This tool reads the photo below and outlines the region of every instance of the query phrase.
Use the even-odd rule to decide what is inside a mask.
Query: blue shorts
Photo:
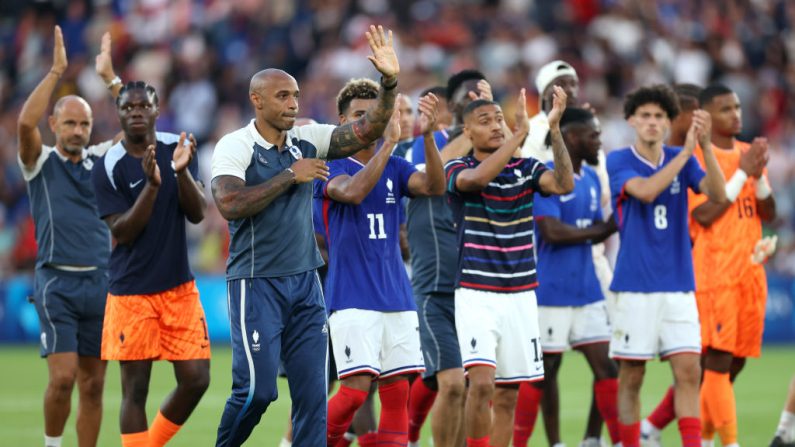
[[[421,342],[426,370],[423,374],[423,378],[433,377],[438,372],[455,368],[462,368],[462,361],[455,323],[455,303],[454,294],[433,293],[415,298],[418,310],[419,323]]]
[[[100,353],[105,306],[108,290],[108,277],[107,270],[101,269],[85,272],[69,272],[45,266],[36,269],[34,277],[34,293],[32,299],[38,313],[41,333],[40,340],[42,358],[54,353],[75,352],[81,356],[100,357]]]

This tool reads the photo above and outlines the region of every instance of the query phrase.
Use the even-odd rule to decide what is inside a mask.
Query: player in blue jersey
[[[322,263],[315,241],[311,218],[312,180],[328,178],[328,168],[323,160],[347,157],[366,147],[382,135],[394,108],[399,66],[390,32],[372,26],[366,34],[372,53],[368,58],[382,75],[377,102],[358,120],[341,126],[309,125],[293,128],[298,111],[299,86],[292,76],[278,69],[265,69],[251,78],[249,95],[256,117],[245,127],[224,136],[216,145],[212,163],[212,193],[220,212],[230,223],[230,248],[227,269],[233,354],[233,389],[221,419],[216,442],[217,446],[239,446],[246,440],[268,406],[277,396],[276,378],[279,360],[283,361],[291,389],[294,447],[313,447],[323,445],[326,432],[326,358],[328,336],[326,312],[316,270]]]
[[[640,442],[639,394],[647,361],[658,355],[670,361],[675,380],[676,409],[683,447],[700,446],[700,432],[698,392],[700,377],[699,356],[701,352],[700,329],[694,292],[695,286],[688,222],[687,189],[705,193],[715,203],[726,202],[724,179],[711,148],[709,115],[701,110],[694,111],[692,124],[682,149],[665,146],[663,142],[672,120],[679,112],[676,95],[669,87],[660,85],[638,89],[626,97],[624,108],[625,117],[637,134],[632,147],[615,150],[609,154],[607,163],[615,212],[621,242],[611,289],[617,293],[617,306],[609,355],[621,361],[619,376],[619,418],[621,426],[621,440],[624,447],[638,447]],[[706,174],[692,154],[697,141],[704,150]]]
[[[416,307],[401,256],[399,238],[401,198],[409,196],[441,195],[444,191],[444,176],[437,148],[431,138],[427,138],[426,155],[428,159],[426,172],[420,172],[402,158],[390,156],[400,134],[400,112],[396,111],[384,134],[385,144],[377,151],[374,145],[350,158],[331,162],[328,183],[317,185],[315,196],[324,198],[323,211],[329,259],[326,293],[331,337],[341,386],[329,403],[327,446],[335,446],[350,423],[354,413],[364,402],[373,379],[378,380],[381,409],[377,442],[404,445],[408,442],[408,377],[425,369],[420,343]],[[349,81],[338,95],[337,103],[342,123],[358,119],[377,100],[378,86],[374,81],[363,79]],[[430,136],[435,124],[436,96],[430,95],[419,100],[423,135]]]
[[[518,386],[522,382],[542,380],[544,375],[538,325],[535,289],[537,285],[535,260],[533,252],[533,194],[537,191],[543,194],[569,194],[574,188],[571,162],[562,139],[558,124],[566,105],[566,95],[561,88],[555,86],[554,105],[549,117],[555,163],[554,170],[549,170],[538,160],[513,157],[528,131],[525,91],[521,91],[517,102],[516,133],[507,136],[501,107],[492,101],[480,99],[471,102],[463,111],[464,130],[474,149],[472,155],[451,161],[446,166],[448,196],[458,225],[459,247],[459,264],[455,296],[456,327],[463,363],[468,372],[469,388],[465,412],[465,425],[468,447],[507,446],[512,435],[512,424]],[[489,402],[493,403],[494,424],[492,418]]]
[[[156,132],[155,125],[159,112],[157,95],[153,87],[139,81],[125,84],[115,102],[124,137],[121,142],[112,147],[93,168],[92,175],[99,213],[117,241],[110,258],[110,282],[102,338],[102,359],[120,361],[122,392],[120,425],[123,447],[163,446],[172,438],[186,421],[209,385],[209,366],[210,350],[204,313],[187,259],[186,220],[196,224],[203,219],[206,204],[200,183],[195,177],[198,172],[193,137]],[[175,390],[165,399],[150,427],[146,415],[146,402],[152,365],[154,360],[167,360],[172,362],[177,383]]]
[[[541,336],[545,375],[543,382],[532,383],[543,392],[545,416],[546,430],[549,445],[559,445],[560,439],[557,375],[562,362],[562,353],[570,348],[580,351],[585,356],[594,375],[594,397],[601,414],[608,427],[612,443],[618,443],[617,403],[617,368],[608,356],[608,344],[610,337],[607,309],[593,260],[592,245],[601,242],[617,230],[613,218],[604,220],[600,203],[601,187],[598,175],[589,165],[598,164],[600,148],[600,127],[594,115],[589,110],[567,107],[560,121],[560,128],[573,166],[575,185],[573,193],[561,196],[546,196],[536,193],[534,211],[537,234],[537,269],[540,280],[537,290]]]
[[[57,25],[54,32],[53,61],[52,68],[31,93],[23,106],[18,119],[19,164],[28,186],[31,210],[36,230],[37,253],[33,298],[41,328],[41,355],[46,358],[49,378],[44,400],[44,447],[60,447],[64,428],[70,412],[71,398],[75,383],[78,387],[79,401],[76,430],[80,446],[96,446],[102,416],[102,400],[106,363],[100,359],[100,344],[107,289],[107,264],[110,253],[110,235],[107,228],[99,219],[91,177],[91,168],[113,142],[88,147],[93,121],[90,107],[81,97],[65,95],[56,102],[48,121],[55,138],[55,146],[44,145],[38,126],[60,78],[67,68],[68,63],[61,29]]]

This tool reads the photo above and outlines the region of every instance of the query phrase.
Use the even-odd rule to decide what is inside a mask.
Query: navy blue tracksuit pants
[[[280,358],[286,371],[292,400],[293,447],[318,447],[326,444],[327,374],[327,353],[328,335],[326,311],[318,277],[314,271],[283,277],[228,280],[228,302],[231,325],[233,389],[225,407],[218,430],[216,447],[240,446],[248,437],[269,405],[278,395],[276,381]]]

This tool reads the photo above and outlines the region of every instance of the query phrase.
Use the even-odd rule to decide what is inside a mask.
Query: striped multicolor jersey
[[[535,289],[537,285],[535,260],[533,246],[533,201],[535,192],[540,192],[539,179],[547,169],[540,161],[530,158],[512,158],[499,175],[482,190],[474,192],[464,192],[457,189],[455,180],[463,170],[476,168],[480,162],[471,155],[466,157],[450,161],[445,167],[447,182],[447,193],[457,227],[459,246],[459,257],[456,287],[504,293],[512,293]]]

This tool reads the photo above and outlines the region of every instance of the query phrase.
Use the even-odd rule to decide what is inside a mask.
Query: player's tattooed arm
[[[548,243],[565,245],[574,244],[578,244],[590,241],[595,244],[603,241],[618,230],[614,220],[611,215],[606,222],[596,222],[588,228],[579,228],[575,226],[567,224],[553,217],[539,217],[535,221],[542,238]]]
[[[371,25],[369,31],[365,33],[372,52],[368,58],[374,66],[382,75],[377,104],[368,110],[365,116],[354,122],[337,127],[332,134],[327,156],[328,159],[345,158],[364,148],[381,136],[388,123],[393,110],[396,96],[397,78],[399,71],[399,63],[394,49],[392,31],[385,32],[382,26],[375,27]]]
[[[125,245],[133,243],[150,220],[161,181],[160,171],[156,161],[155,145],[149,145],[142,160],[142,165],[147,181],[132,207],[122,214],[114,214],[103,218],[112,234],[119,244]]]
[[[573,167],[559,127],[559,123],[566,106],[567,96],[561,87],[553,86],[553,107],[549,114],[550,135],[554,161],[554,170],[546,172],[542,174],[539,180],[539,185],[542,191],[549,194],[569,194],[574,188]]]
[[[268,180],[258,185],[246,186],[244,180],[234,176],[224,175],[216,177],[212,180],[211,187],[214,200],[221,215],[228,220],[240,219],[252,216],[262,211],[279,196],[284,193],[292,186],[296,184],[309,182],[315,179],[327,180],[328,174],[328,168],[323,160],[308,158],[302,158],[291,165],[292,171],[285,170]]]
[[[38,122],[45,113],[51,96],[59,80],[67,68],[68,64],[61,28],[56,25],[54,29],[53,62],[50,70],[36,87],[25,102],[19,115],[18,124],[19,155],[22,162],[27,168],[32,168],[41,154],[42,148],[41,134],[38,128]]]
[[[384,144],[378,151],[367,163],[364,167],[353,175],[339,175],[330,180],[326,188],[326,193],[332,200],[342,203],[359,205],[373,189],[381,177],[400,135],[400,113],[398,109],[398,103],[396,100],[394,110],[388,125],[384,133]]]

